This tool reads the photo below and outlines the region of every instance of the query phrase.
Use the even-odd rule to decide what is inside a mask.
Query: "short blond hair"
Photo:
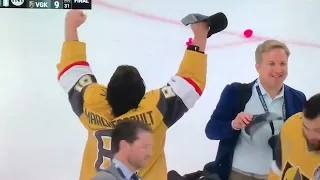
[[[281,48],[279,49],[284,49],[288,57],[290,56],[290,52],[289,49],[284,43],[277,40],[267,40],[257,46],[255,53],[255,58],[256,64],[260,64],[262,61],[262,55],[263,53],[271,51],[271,50]]]

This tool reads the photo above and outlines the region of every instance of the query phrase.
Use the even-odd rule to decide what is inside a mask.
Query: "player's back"
[[[119,117],[115,118],[112,116],[111,109],[106,97],[107,88],[105,86],[98,84],[96,79],[86,59],[86,48],[85,43],[77,41],[65,41],[62,50],[62,55],[60,63],[56,65],[59,72],[58,79],[61,86],[68,95],[70,103],[74,112],[79,118],[88,131],[88,138],[84,152],[81,170],[80,180],[88,180],[95,175],[96,171],[100,169],[105,168],[110,164],[111,152],[111,140],[110,136],[113,128],[117,123],[123,119],[140,120],[152,126],[154,139],[153,154],[146,166],[139,171],[139,175],[145,180],[167,180],[167,173],[164,150],[165,140],[165,132],[190,109],[191,109],[202,94],[206,83],[207,61],[207,55],[197,50],[186,50],[184,56],[177,73],[171,77],[167,84],[160,88],[146,93],[139,105],[139,107]]]
[[[153,155],[145,167],[138,173],[142,177],[146,176],[146,172],[153,175],[156,174],[160,175],[159,179],[164,179],[160,177],[166,174],[166,167],[164,153],[165,135],[167,127],[164,123],[162,114],[157,107],[160,97],[160,90],[155,90],[147,93],[141,102],[138,108],[127,113],[117,118],[113,118],[110,107],[107,102],[105,94],[106,94],[106,87],[98,84],[93,84],[88,86],[84,94],[84,113],[80,117],[82,123],[88,130],[88,139],[84,153],[81,177],[80,179],[88,179],[94,175],[97,170],[103,169],[108,167],[110,163],[110,159],[112,158],[111,149],[111,137],[112,130],[116,124],[125,119],[137,120],[145,123],[152,127],[153,131],[154,141],[155,141],[153,149],[154,150]]]

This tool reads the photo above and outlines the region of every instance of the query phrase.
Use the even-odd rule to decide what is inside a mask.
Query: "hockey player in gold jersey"
[[[270,171],[268,179],[271,180],[320,180],[320,94],[317,94],[312,97],[305,103],[304,108],[302,113],[298,113],[289,118],[284,124],[281,130],[280,136],[277,140],[277,145],[275,149],[275,160],[272,165]]]
[[[99,84],[88,63],[86,53],[86,44],[78,40],[77,28],[86,21],[86,16],[80,11],[72,11],[68,12],[65,22],[65,40],[63,44],[61,59],[57,66],[59,73],[58,77],[59,83],[65,92],[68,94],[70,103],[74,112],[79,118],[81,122],[88,131],[88,137],[84,152],[80,176],[80,180],[88,180],[92,178],[98,170],[108,167],[112,158],[110,140],[111,131],[118,122],[125,119],[139,120],[151,126],[154,138],[153,155],[147,162],[146,166],[138,174],[145,180],[167,180],[167,175],[166,161],[164,150],[166,133],[167,129],[171,126],[186,113],[189,109],[193,107],[202,94],[206,84],[207,64],[207,55],[204,53],[209,29],[208,24],[204,22],[191,25],[194,35],[193,45],[188,47],[178,70],[163,87],[145,93],[145,87],[144,82],[136,68],[132,66],[122,65],[116,69],[107,86]]]

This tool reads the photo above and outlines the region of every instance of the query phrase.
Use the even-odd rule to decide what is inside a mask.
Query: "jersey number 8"
[[[107,129],[105,130],[99,130],[94,132],[94,137],[96,138],[98,146],[97,153],[97,158],[94,165],[96,170],[97,171],[107,168],[111,164],[111,160],[113,156],[112,152],[111,151],[111,139],[112,129]]]

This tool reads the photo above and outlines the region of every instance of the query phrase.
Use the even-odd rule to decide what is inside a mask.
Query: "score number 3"
[[[108,129],[106,130],[99,130],[94,132],[94,135],[97,141],[98,145],[97,155],[97,159],[94,165],[97,172],[98,171],[106,168],[110,165],[113,155],[111,151],[111,139],[112,129]]]

